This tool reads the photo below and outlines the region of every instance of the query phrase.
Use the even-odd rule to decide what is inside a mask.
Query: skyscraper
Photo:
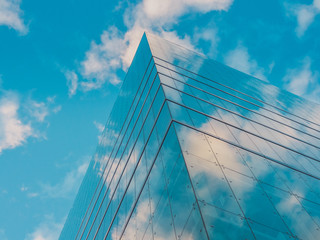
[[[96,152],[90,164],[61,234],[60,239],[225,239],[320,239],[320,110],[319,106],[253,77],[209,59],[202,55],[150,34],[144,34],[107,123]]]

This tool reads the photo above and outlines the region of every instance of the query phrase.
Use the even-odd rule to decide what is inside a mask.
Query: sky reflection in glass
[[[259,80],[150,34],[146,34],[142,39],[134,59],[123,84],[122,89],[108,121],[100,142],[59,239],[250,239],[316,239],[320,234],[320,126],[318,118],[320,111],[319,105],[314,104]]]

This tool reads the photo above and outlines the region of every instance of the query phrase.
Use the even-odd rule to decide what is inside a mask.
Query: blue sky
[[[214,59],[313,101],[320,102],[320,0],[308,1],[283,1],[271,0],[267,1],[231,0],[179,0],[107,1],[95,0],[91,1],[75,0],[38,1],[0,0],[0,207],[0,239],[50,240],[58,238],[60,232],[92,155],[98,142],[98,138],[117,95],[123,78],[142,35],[145,30],[202,53]]]

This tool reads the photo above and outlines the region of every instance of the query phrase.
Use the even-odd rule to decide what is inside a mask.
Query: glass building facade
[[[150,239],[154,240],[177,239],[320,239],[320,106],[241,72],[209,59],[202,55],[150,34],[144,34],[107,123],[96,152],[91,162],[60,236],[60,240],[113,239]]]

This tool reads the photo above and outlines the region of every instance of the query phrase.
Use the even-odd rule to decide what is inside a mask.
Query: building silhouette
[[[96,152],[91,162],[60,236],[60,240],[81,239],[210,239],[320,239],[320,106],[253,77],[228,67],[197,53],[150,34],[144,34],[107,123]]]

